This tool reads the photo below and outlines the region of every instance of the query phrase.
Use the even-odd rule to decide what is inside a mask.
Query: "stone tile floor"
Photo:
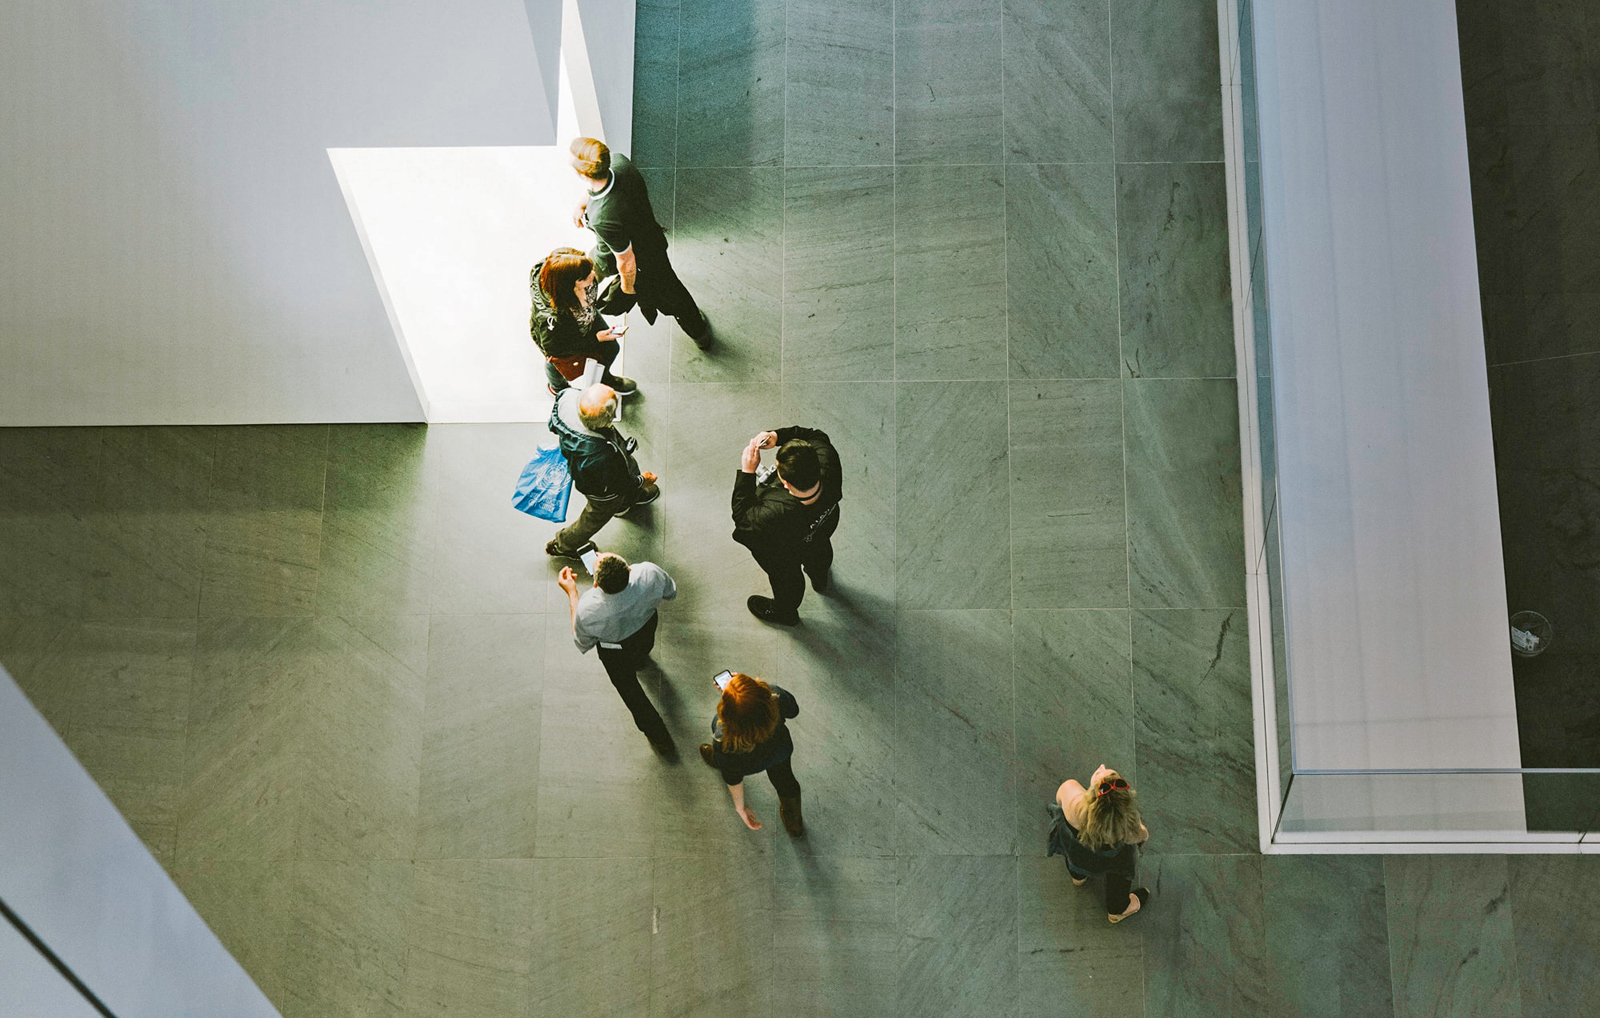
[[[639,9],[635,146],[681,269],[723,336],[709,355],[664,326],[634,329],[626,367],[645,387],[624,422],[665,490],[651,514],[608,526],[601,546],[663,564],[680,580],[646,684],[686,750],[701,740],[714,703],[708,676],[728,665],[778,680],[801,699],[795,732],[810,835],[744,831],[711,771],[656,761],[592,658],[574,652],[542,525],[509,508],[512,481],[545,432],[539,425],[83,429],[0,431],[0,657],[285,1016],[1116,1015],[1581,1015],[1594,995],[1600,914],[1590,861],[1565,857],[1260,857],[1256,844],[1214,7],[1203,0],[765,0],[683,5],[646,0]],[[756,625],[741,606],[762,576],[729,536],[728,497],[741,443],[757,430],[796,421],[828,430],[848,467],[834,594],[808,597],[795,631]],[[1153,838],[1142,873],[1156,894],[1149,911],[1116,928],[1043,850],[1043,806],[1058,782],[1106,761],[1138,786]],[[775,822],[775,799],[756,779],[756,812]]]

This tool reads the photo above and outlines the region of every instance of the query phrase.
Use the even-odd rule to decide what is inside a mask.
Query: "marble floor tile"
[[[894,0],[788,0],[786,20],[785,165],[792,167],[814,165],[882,165],[894,162]]]
[[[896,385],[896,588],[899,607],[922,609],[999,608],[1010,607],[1009,544],[1005,525],[1009,518],[1006,447],[1007,395],[1002,388],[947,382],[901,382]]]
[[[1207,3],[1169,3],[1164,0],[1130,0],[1111,5],[1111,38],[1116,157],[1119,162],[1218,161],[1222,159],[1221,105],[1217,95],[1221,80],[1216,5]]]
[[[737,859],[719,855],[657,855],[654,864],[654,907],[651,946],[651,1016],[693,1018],[708,1014],[739,1014],[762,1018],[774,1015],[773,974],[779,964],[773,953],[774,875],[771,856]]]
[[[299,810],[298,788],[305,779],[303,760],[307,732],[301,703],[316,671],[317,641],[311,619],[268,618],[202,619],[197,636],[186,743],[185,796],[179,817],[178,856],[181,866],[200,860],[286,860],[294,858]]]
[[[1011,855],[931,856],[901,857],[896,913],[900,933],[897,1016],[953,1016],[1001,1014],[1011,1011],[1016,1000],[1019,965],[1017,931],[1017,859]]]
[[[628,154],[638,167],[671,167],[676,165],[678,109],[680,6],[675,0],[646,0],[636,5],[634,37],[634,80],[649,85],[635,90],[632,107],[632,151]]]
[[[1133,924],[1142,936],[1145,962],[1145,1015],[1203,1014],[1220,1018],[1244,1018],[1268,1013],[1269,997],[1265,960],[1261,857],[1252,855],[1144,855],[1138,881],[1152,890],[1154,898],[1137,916],[1120,925]],[[1152,845],[1161,836],[1152,828]]]
[[[101,438],[101,469],[94,510],[88,517],[89,543],[88,553],[91,582],[86,585],[83,610],[86,617],[193,617],[197,610],[206,537],[205,513],[216,441],[216,430],[202,427],[106,428]]]
[[[788,169],[785,188],[782,367],[784,381],[856,381],[894,377],[894,170],[889,167]]]
[[[805,857],[781,853],[777,857],[776,913],[773,923],[773,953],[783,962],[774,969],[774,995],[784,1014],[812,1018],[852,1016],[875,1018],[895,1013],[900,936],[895,917],[899,860],[882,857]]]
[[[1230,380],[1126,380],[1124,386],[1130,576],[1132,603],[1138,607],[1230,607],[1243,605],[1243,549],[1236,385]]]
[[[1000,379],[1006,377],[1005,210],[1005,179],[1000,169],[982,166],[903,168],[896,171],[894,243],[895,377],[899,379]]]
[[[1235,372],[1230,278],[1227,253],[1227,207],[1222,164],[1159,164],[1119,165],[1117,206],[1123,372],[1131,378],[1192,377],[1232,377]]]
[[[433,616],[429,627],[415,854],[418,859],[525,858],[534,855],[546,626],[543,615]]]
[[[994,164],[1002,161],[1002,115],[1001,28],[996,19],[972,20],[950,19],[937,24],[927,23],[914,27],[896,26],[894,62],[895,163],[900,164]]]
[[[428,483],[425,447],[429,429],[424,425],[343,425],[331,429],[316,600],[318,614],[426,614],[432,598],[426,571],[431,548],[433,499]]]
[[[536,929],[527,920],[539,906],[536,862],[517,859],[422,861],[415,864],[405,926],[403,1013],[418,1018],[447,1015],[465,1018],[530,1018]]]
[[[33,706],[59,735],[67,731],[73,702],[70,675],[76,669],[71,659],[73,645],[71,641],[63,642],[61,637],[74,626],[70,620],[45,617],[0,618],[0,662]]]
[[[1100,883],[1074,888],[1062,859],[1024,854],[1018,861],[1019,1018],[1055,1018],[1062,1015],[1081,1015],[1087,1018],[1143,1018],[1144,969],[1142,936],[1132,925],[1107,923]]]
[[[1006,286],[1008,297],[1009,364],[1012,378],[1111,378],[1121,374],[1114,171],[1110,165],[1009,165],[1006,170]]]
[[[89,519],[95,500],[95,489],[101,458],[101,429],[6,429],[0,429],[0,617],[50,616],[77,617],[83,606],[89,560]]]
[[[297,793],[297,858],[319,860],[412,858],[417,822],[429,625],[427,616],[319,618],[313,628],[316,655],[313,669],[299,699],[304,735],[297,764],[303,775]]]
[[[1256,851],[1259,839],[1255,802],[1254,762],[1247,626],[1243,609],[1200,609],[1175,611],[1136,610],[1132,624],[1135,732],[1141,810],[1151,834],[1151,847],[1164,853]]]
[[[852,615],[840,613],[809,619],[797,630],[791,647],[780,647],[776,680],[800,700],[801,714],[789,723],[796,746],[795,773],[802,786],[807,836],[791,843],[795,853],[834,856],[890,855],[895,849],[893,818],[896,800],[894,757],[896,618],[892,613]]]
[[[674,332],[672,376],[673,382],[774,382],[779,381],[783,283],[784,170],[780,168],[678,170],[673,256],[673,266],[711,324],[715,338],[711,350],[703,351]]]
[[[1071,777],[1084,784],[1100,763],[1115,768],[1137,787],[1140,779],[1134,747],[1133,683],[1128,612],[1122,611],[1018,611],[1013,618],[1013,668],[1016,702],[1016,808],[1019,851],[1025,856],[1044,855],[1049,828],[1047,807],[1062,782]]]
[[[900,613],[895,688],[895,843],[898,854],[997,854],[1014,852],[1016,820],[1013,795],[1013,695],[1010,620],[1002,611],[918,612]]]
[[[610,1018],[647,1018],[650,1006],[652,940],[659,926],[654,907],[652,859],[640,857],[609,859],[542,859],[534,862],[534,902],[531,925],[537,932],[532,949],[531,1015],[604,1015]]]
[[[1507,862],[1504,856],[1387,856],[1384,863],[1395,1018],[1472,1018],[1476,1016],[1517,1016],[1522,1014]]]
[[[439,613],[536,612],[545,610],[546,586],[557,570],[542,549],[560,527],[518,512],[510,505],[518,476],[540,446],[553,441],[544,425],[453,425],[430,428],[427,453],[436,463],[432,546],[427,569],[432,589],[431,610]],[[581,496],[574,494],[567,519],[575,519],[582,506]]]
[[[1375,856],[1276,856],[1261,859],[1266,938],[1273,1015],[1336,1018],[1393,1014],[1382,858]]]
[[[171,872],[175,883],[236,961],[248,972],[265,995],[280,1009],[288,1007],[288,990],[294,976],[289,966],[295,863],[284,861],[243,861],[199,860]]]
[[[288,971],[294,974],[286,987],[283,1018],[314,1018],[332,1014],[364,1018],[398,1018],[405,1013],[406,926],[413,895],[413,864],[399,860],[353,862],[300,861],[294,864]]]
[[[1551,357],[1563,357],[1600,352],[1600,293],[1575,294],[1565,293],[1494,294],[1486,292],[1482,295],[1486,346],[1490,365]]]
[[[897,26],[903,28],[956,25],[975,23],[987,24],[999,22],[1001,14],[1001,4],[996,0],[896,0],[894,7]]]
[[[854,613],[891,610],[895,598],[896,496],[896,443],[895,408],[888,385],[880,388],[874,396],[863,400],[861,387],[853,383],[785,383],[781,395],[782,421],[824,430],[839,455],[844,480],[840,522],[831,542],[835,551],[830,590],[821,597],[809,589],[799,611],[804,615],[832,612]]]
[[[680,3],[680,18],[677,162],[683,167],[743,167],[780,165],[784,156],[785,0],[737,0],[721,4]]]
[[[791,423],[773,419],[773,409],[780,409],[780,393],[777,386],[675,383],[664,465],[660,470],[662,493],[657,514],[664,529],[663,562],[678,583],[679,595],[668,611],[689,610],[744,611],[746,599],[753,593],[771,593],[765,575],[745,548],[732,540],[731,496],[742,450],[756,433]]]
[[[1510,909],[1515,938],[1517,971],[1523,1018],[1550,1018],[1579,1014],[1591,1007],[1600,988],[1600,972],[1592,962],[1600,948],[1600,933],[1591,919],[1600,914],[1600,902],[1597,898],[1596,861],[1592,856],[1546,856],[1527,855],[1509,857]]]
[[[1011,572],[1012,602],[1019,608],[1120,608],[1128,606],[1128,554],[1121,383],[1114,379],[1013,382],[1009,386],[1009,432]]]
[[[322,534],[322,513],[316,509],[236,509],[214,510],[208,514],[198,613],[206,617],[241,616],[304,616],[313,613]]]
[[[1112,132],[1112,92],[1108,5],[1097,0],[1004,0],[1004,124],[1007,161],[1018,163],[1111,163],[1113,159]]]
[[[1596,94],[1596,57],[1582,28],[1595,17],[1591,7],[1572,0],[1540,0],[1507,10],[1494,26],[1502,38],[1503,75],[1497,85],[1503,96],[1509,118],[1518,124],[1595,124],[1600,118],[1600,94]]]
[[[1594,125],[1514,125],[1509,132],[1516,214],[1511,238],[1516,258],[1522,267],[1525,291],[1533,293],[1600,293],[1600,234],[1593,229],[1593,211],[1600,203],[1600,126]]]
[[[184,793],[183,786],[166,775],[157,780],[147,781],[112,778],[97,781],[103,791],[154,858],[170,873],[178,862],[176,849],[179,817]]]

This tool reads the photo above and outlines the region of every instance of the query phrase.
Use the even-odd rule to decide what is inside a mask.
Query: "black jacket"
[[[712,765],[720,771],[727,786],[740,784],[745,776],[759,772],[790,757],[793,751],[793,741],[785,721],[798,715],[799,710],[797,701],[787,690],[775,685],[770,686],[779,703],[779,722],[768,739],[744,753],[725,753],[722,748],[723,730],[720,719],[714,719],[712,725],[713,742]]]
[[[732,498],[732,515],[735,526],[734,539],[759,557],[800,556],[812,541],[829,538],[837,527],[842,495],[842,474],[837,453],[827,435],[823,431],[795,426],[776,431],[778,446],[795,439],[804,439],[816,447],[821,475],[821,491],[817,500],[809,505],[789,493],[775,473],[759,486],[753,474],[737,471]]]
[[[549,429],[557,438],[576,488],[595,509],[616,513],[626,508],[643,496],[643,484],[638,465],[631,452],[631,443],[612,426],[597,432],[584,426],[578,416],[577,408],[581,393],[577,388],[567,388],[558,396],[549,421]]]
[[[556,308],[539,286],[538,277],[544,262],[540,261],[530,272],[530,287],[532,310],[530,316],[530,335],[546,358],[561,358],[579,356],[595,356],[598,360],[602,342],[596,337],[607,325],[598,313],[590,313],[585,322],[571,311]]]

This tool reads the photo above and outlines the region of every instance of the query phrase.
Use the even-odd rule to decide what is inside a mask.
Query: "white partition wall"
[[[9,677],[0,669],[0,898],[117,1018],[278,1018],[278,1013],[219,942],[109,800]],[[69,1018],[85,1011],[58,974],[0,919],[0,1015],[33,1018]],[[27,1007],[60,1006],[60,1010],[27,1011]]]

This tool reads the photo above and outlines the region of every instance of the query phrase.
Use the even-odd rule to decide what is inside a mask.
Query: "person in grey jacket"
[[[660,492],[655,473],[640,470],[633,454],[636,442],[620,434],[614,425],[618,403],[616,390],[599,382],[581,391],[569,387],[557,396],[548,427],[557,438],[576,489],[587,501],[577,520],[563,529],[546,546],[547,555],[573,558],[594,547],[591,538],[613,517],[658,499]]]

